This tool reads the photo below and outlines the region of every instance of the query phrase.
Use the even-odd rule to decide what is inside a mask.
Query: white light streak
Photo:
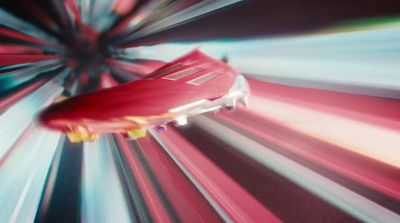
[[[339,89],[345,91],[387,97],[400,98],[400,77],[398,73],[400,66],[400,24],[396,23],[390,26],[351,32],[324,34],[318,34],[294,37],[270,38],[247,40],[236,40],[184,43],[170,43],[126,49],[127,56],[131,55],[136,58],[171,61],[197,48],[217,58],[228,57],[228,62],[242,73],[250,75],[256,75],[264,80],[273,82],[286,83],[290,82],[291,84],[318,88],[322,86],[335,90],[339,87],[332,85],[354,86]],[[374,91],[370,89],[382,89]],[[360,90],[357,88],[365,88]]]
[[[51,132],[41,127],[34,123],[29,132],[21,139],[17,143],[13,149],[0,166],[0,205],[1,209],[0,216],[0,222],[33,222],[37,212],[48,172],[61,135],[61,133]]]
[[[250,99],[249,109],[284,124],[284,125],[303,133],[309,135],[351,151],[393,166],[400,168],[400,132],[395,130],[385,128],[367,123],[306,108],[278,101],[258,97],[253,95]]]
[[[213,135],[217,137],[225,143],[259,163],[289,179],[302,187],[324,199],[335,206],[365,222],[377,222],[388,223],[400,221],[400,216],[397,214],[350,190],[331,180],[279,154],[264,146],[217,122],[203,116],[199,116],[193,119],[193,123]]]
[[[57,97],[63,92],[63,88],[60,84],[61,80],[69,73],[69,70],[66,70],[58,76],[35,91],[17,103],[12,106],[2,114],[0,116],[0,160],[8,150],[15,142],[28,126],[35,118],[37,113],[43,108],[48,105]]]
[[[82,207],[81,212],[82,218],[82,222],[89,223],[96,223],[100,222],[105,223],[112,223],[116,222],[123,223],[127,223],[132,222],[129,212],[127,201],[123,192],[123,188],[112,152],[116,148],[114,143],[109,135],[102,135],[98,141],[94,142],[85,142],[84,147],[82,174]]]

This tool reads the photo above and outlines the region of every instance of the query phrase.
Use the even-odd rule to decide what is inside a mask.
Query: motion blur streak
[[[20,32],[36,37],[40,39],[44,39],[47,41],[52,41],[53,39],[52,37],[46,34],[41,30],[37,28],[31,24],[19,19],[13,15],[0,8],[0,16],[2,19],[1,24],[10,28],[18,30]]]
[[[151,180],[151,176],[146,173],[146,169],[140,161],[139,157],[133,153],[135,149],[130,147],[128,143],[121,135],[117,135],[116,140],[123,156],[127,161],[130,171],[138,186],[138,188],[151,215],[153,220],[156,222],[173,222],[169,215],[167,209],[163,207],[163,202],[161,196],[158,196],[156,188],[153,184]],[[137,204],[140,204],[138,199],[141,195],[133,194],[134,197]],[[145,216],[140,216],[140,218],[145,218]],[[137,208],[145,208],[139,206]],[[141,212],[145,212],[143,209]]]
[[[314,164],[318,164],[315,170],[321,170],[323,167],[363,184],[366,186],[400,200],[400,182],[395,179],[398,174],[398,168],[381,163],[371,159],[366,159],[361,155],[356,154],[324,141],[324,139],[318,139],[313,136],[292,129],[286,125],[286,122],[281,122],[262,115],[255,114],[254,112],[246,110],[239,110],[235,117],[227,114],[218,115],[218,121],[225,121],[233,127],[256,138],[261,138],[263,143],[267,144],[271,143],[280,149],[274,150],[281,153],[290,152],[292,160],[297,156],[305,159]],[[356,189],[351,183],[352,188]]]
[[[223,210],[204,188],[182,164],[168,149],[155,133],[152,130],[151,133],[154,139],[155,139],[168,155],[182,171],[188,178],[191,182],[199,191],[214,209],[225,222],[233,222],[226,212]],[[244,220],[244,218],[239,217],[240,220]]]
[[[229,218],[225,218],[226,213],[219,213],[226,221],[241,222],[255,222],[259,219],[263,219],[269,222],[282,222],[264,207],[253,197],[232,179],[222,171],[206,157],[202,154],[191,144],[186,140],[178,135],[175,131],[171,129],[165,134],[156,135],[153,131],[152,135],[165,143],[164,148],[175,161],[180,164],[186,175],[191,179],[194,184],[200,184],[196,187],[202,192],[205,197],[209,196],[208,200],[213,205],[216,210],[223,208],[223,212],[229,213]]]
[[[2,0],[0,4],[0,223],[51,222],[113,223],[138,222],[186,223],[249,222],[329,223],[344,222],[400,222],[400,2],[396,0],[340,0],[330,1],[308,0],[77,0]],[[147,137],[135,141],[127,139],[125,135],[102,135],[98,141],[72,145],[63,135],[40,127],[36,121],[37,113],[49,105],[63,99],[144,78],[162,66],[195,49],[222,60],[246,77],[251,93],[248,106],[224,109],[219,112],[195,117],[184,126],[167,125],[149,129]],[[126,100],[117,94],[113,100]],[[186,108],[187,103],[176,108]]]
[[[48,171],[57,147],[57,143],[60,138],[60,133],[51,132],[35,124],[31,124],[33,125],[27,134],[17,142],[12,151],[0,165],[0,205],[3,209],[0,213],[0,221],[13,223],[16,222],[28,222],[35,218],[41,197]]]
[[[336,116],[300,107],[295,106],[281,102],[253,96],[251,99],[249,108],[266,116],[283,123],[289,127],[329,142],[350,150],[380,161],[394,166],[400,168],[400,139],[398,131],[391,130],[341,117]],[[378,150],[375,148],[381,148]]]
[[[3,93],[4,91],[11,90],[11,89],[28,82],[44,74],[44,73],[53,71],[57,69],[61,66],[59,62],[60,61],[54,60],[50,61],[47,61],[35,63],[35,65],[15,71],[6,72],[1,75],[0,76],[0,92]]]
[[[267,167],[265,168],[270,168],[333,204],[338,207],[348,212],[363,221],[370,222],[395,222],[400,221],[400,216],[381,206],[373,202],[322,176],[289,159],[274,152],[270,149],[238,133],[231,129],[225,127],[210,119],[203,117],[194,118],[193,123],[197,126],[216,136],[220,139],[245,155]]]
[[[0,124],[3,128],[0,128],[0,160],[10,147],[17,139],[18,137],[24,130],[34,119],[38,111],[44,107],[50,104],[54,99],[60,95],[64,88],[60,85],[68,71],[65,71],[51,81],[47,83],[20,101],[12,106],[0,115]]]
[[[242,72],[263,80],[294,85],[337,90],[353,93],[357,93],[396,98],[400,98],[400,76],[396,74],[400,67],[399,61],[400,57],[400,21],[386,25],[367,27],[361,30],[356,29],[350,32],[328,33],[318,33],[294,37],[258,39],[250,40],[227,40],[187,43],[171,43],[131,48],[125,51],[133,56],[145,59],[153,59],[170,61],[178,55],[182,55],[198,47],[203,51],[220,58],[227,56],[230,64]]]
[[[211,12],[216,10],[241,1],[243,0],[206,0],[198,3],[192,6],[178,12],[168,17],[162,19],[156,22],[142,30],[132,35],[127,41],[131,41],[134,39],[138,38],[168,29],[172,28],[172,27],[188,21],[197,17]]]
[[[13,104],[14,104],[24,97],[31,93],[35,90],[41,85],[45,82],[43,79],[32,84],[20,91],[0,101],[0,111],[2,111],[7,108]]]
[[[171,217],[174,218],[174,222],[178,221],[187,222],[222,222],[222,220],[215,209],[214,210],[202,194],[198,193],[198,189],[192,183],[184,174],[169,156],[163,151],[159,144],[150,138],[146,138],[142,140],[138,140],[138,144],[140,148],[140,152],[147,162],[153,173],[157,183],[161,189],[166,203],[166,207],[170,212]]]
[[[258,97],[276,100],[302,107],[308,108],[326,113],[344,117],[358,121],[367,123],[381,127],[396,130],[400,130],[400,123],[398,119],[400,116],[400,100],[362,95],[345,93],[335,91],[331,91],[312,88],[296,87],[271,83],[250,79],[249,81],[253,94]]]
[[[82,170],[82,211],[82,222],[88,223],[105,222],[119,222],[123,223],[128,222],[132,222],[121,182],[113,156],[113,150],[115,150],[115,145],[110,136],[101,136],[97,142],[89,143],[84,143],[84,148]]]

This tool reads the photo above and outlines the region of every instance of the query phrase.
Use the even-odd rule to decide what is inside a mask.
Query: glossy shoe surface
[[[89,134],[114,133],[125,133],[150,127],[164,125],[170,122],[174,122],[179,125],[186,125],[188,117],[230,106],[236,106],[237,101],[243,101],[249,93],[248,85],[244,77],[228,65],[218,60],[211,58],[197,50],[162,67],[151,74],[147,78],[91,93],[70,98],[54,104],[42,113],[40,119],[48,127],[66,132],[73,136],[78,135],[82,140],[96,138]],[[81,134],[75,129],[84,129],[90,137]],[[143,133],[133,135],[144,136]]]

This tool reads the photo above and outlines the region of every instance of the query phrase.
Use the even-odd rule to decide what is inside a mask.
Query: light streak
[[[81,217],[80,222],[257,222],[261,221],[278,222],[301,217],[316,221],[316,217],[307,214],[310,207],[325,206],[319,209],[344,219],[356,218],[366,222],[400,222],[398,202],[400,196],[398,175],[400,168],[400,123],[397,110],[400,93],[400,24],[399,15],[373,24],[349,23],[312,33],[289,36],[260,36],[255,39],[224,39],[201,42],[179,42],[129,48],[147,40],[156,37],[162,40],[164,32],[242,1],[238,0],[181,0],[177,1],[95,0],[52,1],[45,8],[40,2],[34,7],[19,1],[23,11],[29,13],[20,17],[0,8],[0,35],[5,41],[0,46],[0,93],[11,93],[0,100],[0,222],[30,222],[47,217],[49,211],[58,209],[57,193],[72,185],[80,188],[69,188],[65,191],[80,191],[80,203],[72,215]],[[191,51],[196,48],[228,62],[246,76],[259,80],[260,86],[251,82],[250,108],[217,115],[213,119],[201,116],[178,131],[171,127],[163,134],[150,130],[150,137],[130,143],[120,135],[104,135],[96,142],[84,144],[83,167],[73,162],[67,164],[82,170],[82,178],[75,184],[58,186],[58,167],[63,173],[63,135],[46,130],[36,124],[35,119],[38,112],[58,98],[63,93],[72,95],[117,85],[113,77],[122,82],[145,77],[164,64]],[[299,190],[302,201],[274,195],[291,190],[295,195]],[[203,134],[192,137],[210,137],[202,142],[189,141],[193,132]],[[244,180],[252,181],[262,176],[265,185],[252,185]],[[301,86],[305,88],[286,94],[288,86]],[[306,88],[314,88],[317,99],[304,92]],[[177,112],[199,102],[170,109]],[[299,205],[297,211],[291,208],[297,204],[308,204],[309,200],[313,200],[307,208]],[[286,85],[286,89],[273,88],[274,82]],[[279,185],[272,190],[266,189],[272,181],[271,185]],[[56,76],[51,81],[47,81],[52,73]],[[61,71],[63,65],[72,67]],[[27,21],[31,17],[36,17],[34,22]],[[240,160],[240,164],[228,163]],[[336,92],[324,93],[328,89]],[[99,57],[89,58],[96,53]],[[327,213],[314,213],[319,216]]]
[[[26,67],[19,70],[7,72],[0,75],[0,92],[6,91],[18,86],[37,77],[46,72],[52,71],[57,69],[61,67],[60,61],[56,60],[52,60],[50,61],[37,62],[35,65]]]
[[[336,179],[337,174],[341,175],[341,179],[346,178],[352,181],[347,181],[346,186],[356,191],[360,190],[360,187],[354,185],[362,184],[366,187],[380,192],[392,198],[396,199],[400,199],[400,182],[395,178],[398,174],[398,168],[382,163],[372,159],[365,159],[364,155],[357,154],[325,141],[286,126],[286,124],[267,117],[262,114],[258,114],[253,111],[247,110],[238,110],[234,115],[230,114],[224,114],[218,115],[216,120],[221,121],[233,128],[265,145],[274,145],[275,151],[282,154],[291,154],[287,156],[294,160],[306,160],[308,164],[316,170],[327,170],[331,172],[324,175]],[[368,194],[363,195],[368,197]]]
[[[394,166],[400,168],[400,135],[399,131],[384,128],[366,123],[313,110],[269,99],[253,96],[250,100],[249,109],[253,110],[264,115],[280,122],[291,128],[322,140],[349,150]]]
[[[9,13],[1,8],[0,7],[0,12],[1,24],[10,28],[18,30],[20,32],[36,37],[40,39],[44,39],[49,42],[53,42],[55,41],[53,37],[47,34],[33,25],[20,19]]]
[[[206,223],[211,222],[221,222],[220,217],[203,195],[199,193],[197,189],[176,164],[162,149],[159,144],[150,138],[144,138],[137,141],[140,148],[139,151],[146,162],[157,182],[167,205],[164,205],[174,218],[174,222],[178,221],[187,222],[202,222]]]
[[[263,206],[238,184],[222,171],[213,163],[198,151],[195,147],[175,133],[174,129],[169,131],[166,135],[156,133],[150,129],[152,135],[158,142],[166,152],[177,164],[219,214],[223,218],[225,222],[255,222],[261,219],[270,222],[281,222],[281,220]]]
[[[27,126],[33,121],[38,111],[45,106],[50,104],[53,100],[61,94],[64,88],[59,84],[65,76],[70,71],[66,70],[53,80],[47,83],[17,103],[13,105],[3,113],[0,116],[0,160],[7,151],[18,138],[22,133]]]
[[[156,186],[152,182],[151,176],[147,173],[145,166],[141,163],[140,159],[134,152],[135,148],[130,148],[128,141],[124,139],[120,134],[115,137],[121,151],[121,155],[126,159],[130,170],[133,177],[137,183],[141,194],[143,197],[144,202],[150,213],[155,222],[164,222],[168,223],[173,222],[169,214],[164,206],[161,196],[158,195]],[[137,199],[133,199],[138,203]],[[143,206],[139,208],[144,208]]]
[[[57,142],[60,140],[61,133],[51,132],[33,123],[32,129],[23,137],[19,140],[9,155],[2,162],[0,166],[0,206],[2,210],[0,213],[0,222],[30,222],[35,218],[48,172],[55,152],[57,148]]]
[[[130,212],[128,208],[127,201],[124,194],[122,185],[112,153],[113,148],[115,145],[112,141],[111,136],[101,136],[97,142],[88,142],[84,143],[84,148],[82,172],[82,206],[81,210],[82,216],[82,222],[88,223],[107,222],[113,223],[114,222],[131,222]]]
[[[136,32],[129,37],[127,41],[129,41],[145,36],[165,30],[181,24],[202,15],[209,13],[213,11],[236,3],[242,0],[207,0],[196,4],[188,8],[182,10],[178,12],[160,20],[146,27],[142,30],[140,32]]]
[[[47,212],[50,205],[51,200],[53,196],[54,189],[56,182],[57,174],[60,166],[60,162],[64,147],[66,141],[65,136],[61,136],[57,146],[58,146],[54,155],[51,166],[47,178],[47,183],[45,188],[43,192],[40,210],[38,210],[37,214],[42,215],[43,215]]]
[[[342,33],[316,34],[301,36],[257,39],[251,40],[236,40],[178,43],[166,43],[153,46],[143,46],[126,49],[127,57],[131,56],[136,58],[161,60],[170,61],[183,54],[197,48],[218,58],[227,56],[230,64],[243,73],[268,81],[293,85],[336,90],[347,92],[395,98],[399,98],[400,84],[400,77],[397,73],[400,68],[399,60],[400,56],[400,24],[396,23],[386,27],[372,27],[368,29]]]
[[[195,187],[199,190],[203,197],[205,197],[205,198],[218,214],[225,222],[233,222],[233,221],[227,213],[221,207],[199,182],[197,181],[190,171],[186,168],[185,167],[166,146],[157,135],[156,133],[150,130],[151,134],[165,151],[177,165],[182,171],[189,179]],[[243,216],[240,216],[239,219],[243,220]]]
[[[0,101],[0,112],[2,112],[7,108],[29,94],[36,89],[45,82],[43,79],[32,84],[18,92]]]
[[[359,195],[335,182],[334,182],[287,158],[274,152],[267,147],[260,144],[206,117],[195,117],[193,123],[197,126],[212,134],[236,150],[240,152],[266,167],[271,169],[294,182],[346,212],[354,216],[363,221],[370,222],[395,222],[400,221],[400,216],[397,214]]]

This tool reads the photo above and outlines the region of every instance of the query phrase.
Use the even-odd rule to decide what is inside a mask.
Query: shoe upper
[[[170,109],[204,99],[214,100],[224,96],[229,91],[239,73],[223,62],[210,57],[197,50],[167,64],[150,74],[147,78],[131,82],[83,95],[76,96],[54,104],[49,107],[41,114],[40,119],[45,125],[55,128],[59,128],[62,126],[54,126],[56,123],[72,121],[77,122],[77,121],[86,119],[103,121],[126,116],[155,116],[167,113]]]

